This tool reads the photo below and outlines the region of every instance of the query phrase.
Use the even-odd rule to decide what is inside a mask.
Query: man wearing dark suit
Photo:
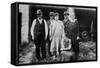
[[[76,18],[75,20],[75,14],[74,13],[72,14],[68,14],[71,12],[65,11],[64,14],[64,18],[65,18],[63,22],[64,22],[64,24],[65,28],[64,26],[65,32],[67,37],[71,39],[72,49],[74,53],[72,57],[71,56],[71,61],[76,61],[78,59],[79,49],[79,40],[78,42],[79,36],[79,24],[77,20]]]
[[[37,18],[33,20],[32,27],[31,27],[31,35],[32,35],[32,38],[33,39],[36,46],[36,56],[38,60],[40,60],[46,58],[46,46],[45,46],[45,41],[47,37],[47,34],[48,34],[48,28],[47,28],[47,23],[46,23],[46,20],[41,17],[43,16],[43,12],[40,9],[38,9],[36,15],[37,15]],[[41,52],[40,52],[41,51]],[[41,54],[40,54],[41,53]]]

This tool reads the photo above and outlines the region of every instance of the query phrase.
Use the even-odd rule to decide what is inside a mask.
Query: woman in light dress
[[[59,52],[61,47],[61,42],[62,38],[64,35],[64,27],[63,22],[59,20],[59,13],[56,12],[55,15],[55,20],[53,20],[50,26],[50,39],[52,40],[51,45],[50,51],[53,56],[53,58],[54,60],[56,56],[59,56]]]

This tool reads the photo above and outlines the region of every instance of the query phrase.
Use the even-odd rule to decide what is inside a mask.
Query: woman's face
[[[57,14],[55,17],[55,20],[58,20],[59,18],[59,16]]]
[[[53,20],[54,18],[54,16],[50,16],[50,19]]]

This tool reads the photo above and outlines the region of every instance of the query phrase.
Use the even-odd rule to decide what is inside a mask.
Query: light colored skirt
[[[57,36],[55,37],[53,37],[52,40],[50,50],[50,52],[58,52],[60,50],[61,42],[61,37]]]

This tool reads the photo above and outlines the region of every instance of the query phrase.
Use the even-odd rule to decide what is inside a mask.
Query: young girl
[[[67,38],[69,37],[64,36],[61,41],[60,56],[61,56],[60,59],[61,57],[61,61],[69,61],[70,60],[70,56],[72,56],[73,52],[71,50],[71,39]]]

